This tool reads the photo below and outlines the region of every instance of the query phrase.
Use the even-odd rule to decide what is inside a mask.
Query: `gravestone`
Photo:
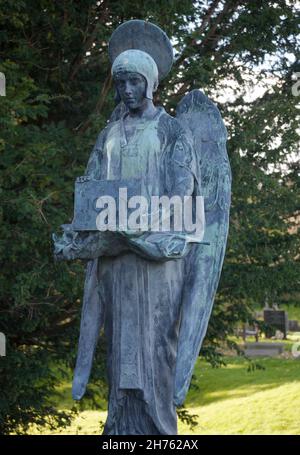
[[[286,337],[288,329],[288,319],[287,314],[285,311],[281,310],[265,309],[264,312],[264,321],[267,326],[265,333],[267,338],[270,338],[275,335],[276,331],[276,330],[280,330],[284,335],[284,339],[286,339]]]
[[[275,343],[258,342],[254,343],[245,343],[244,347],[245,351],[245,354],[249,357],[275,357],[283,353],[284,348],[284,344],[282,343]]]
[[[299,322],[296,320],[289,320],[288,323],[288,330],[292,332],[296,332],[300,331],[300,329]]]

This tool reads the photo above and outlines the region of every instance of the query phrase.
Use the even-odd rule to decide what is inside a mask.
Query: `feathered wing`
[[[215,104],[211,101],[199,90],[193,90],[181,100],[176,111],[176,115],[181,124],[192,136],[196,155],[199,163],[201,185],[204,198],[205,214],[205,232],[203,241],[211,245],[194,245],[192,251],[186,259],[186,279],[183,291],[182,309],[179,334],[175,380],[175,388],[174,401],[176,405],[180,405],[184,402],[190,383],[195,362],[199,353],[205,335],[220,277],[225,253],[228,230],[231,192],[231,171],[226,149],[227,132],[220,113]]]

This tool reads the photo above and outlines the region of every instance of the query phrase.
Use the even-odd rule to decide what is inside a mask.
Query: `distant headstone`
[[[261,342],[257,342],[255,343],[245,343],[244,350],[245,348],[245,354],[249,357],[275,357],[283,353],[284,348],[284,344],[282,343],[277,343],[273,342],[271,343]]]
[[[288,323],[288,330],[292,332],[296,332],[300,331],[300,326],[298,321],[296,320],[289,320]]]
[[[267,326],[265,333],[267,338],[270,338],[275,335],[276,331],[276,330],[280,330],[284,335],[284,339],[286,339],[286,337],[288,329],[288,319],[287,314],[284,310],[279,310],[265,309],[264,312],[264,321]]]

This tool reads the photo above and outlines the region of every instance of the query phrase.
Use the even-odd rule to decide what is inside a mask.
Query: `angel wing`
[[[174,401],[177,406],[183,403],[189,387],[195,362],[199,353],[205,335],[220,277],[224,258],[228,231],[231,190],[231,171],[226,149],[227,131],[218,108],[200,90],[193,90],[181,100],[176,111],[176,117],[184,128],[192,136],[201,174],[201,183],[204,200],[206,225],[203,242],[209,242],[210,246],[194,245],[190,255],[186,259],[186,283],[183,290],[182,311],[180,324],[175,379],[175,388]]]

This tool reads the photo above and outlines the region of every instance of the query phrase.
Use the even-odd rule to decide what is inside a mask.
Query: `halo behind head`
[[[169,39],[165,33],[157,26],[149,22],[141,20],[130,20],[120,25],[113,33],[109,42],[109,46],[108,50],[111,63],[113,63],[117,56],[123,52],[130,49],[137,49],[147,53],[155,60],[158,70],[158,74],[159,80],[163,79],[169,72],[173,63],[173,49]]]

